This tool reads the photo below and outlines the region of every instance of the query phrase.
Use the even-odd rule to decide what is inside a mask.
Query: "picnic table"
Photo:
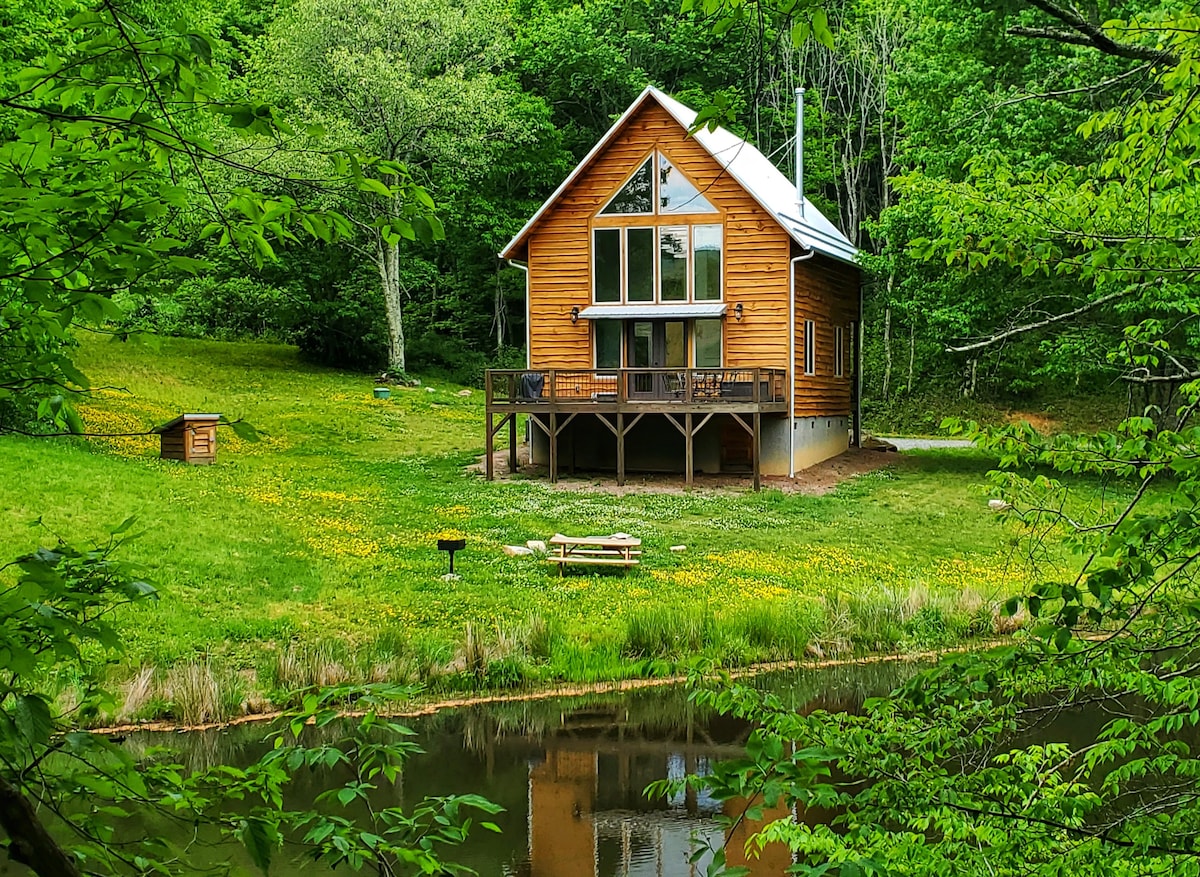
[[[552,552],[548,562],[557,563],[561,575],[566,564],[599,565],[621,566],[626,569],[639,563],[641,539],[625,535],[572,537],[556,533],[547,543],[558,551]]]

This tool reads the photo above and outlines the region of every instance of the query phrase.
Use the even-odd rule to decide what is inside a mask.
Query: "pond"
[[[708,771],[713,762],[738,756],[752,728],[747,724],[691,705],[683,686],[662,686],[611,694],[504,702],[446,710],[407,721],[425,753],[412,757],[397,784],[379,789],[376,804],[410,806],[427,796],[477,793],[506,808],[493,819],[503,831],[499,834],[475,829],[465,846],[448,851],[447,857],[488,877],[688,877],[705,873],[706,860],[688,862],[697,841],[719,845],[723,836],[713,817],[722,812],[721,804],[693,791],[667,800],[650,800],[642,792],[652,781]],[[763,675],[745,683],[770,690],[795,710],[856,711],[866,698],[886,693],[915,671],[917,664],[893,661]],[[267,750],[265,725],[244,725],[226,730],[169,734],[142,732],[129,735],[125,743],[135,754],[166,745],[189,767],[251,763]],[[1029,737],[1080,744],[1093,739],[1107,717],[1102,711],[1052,710]],[[730,865],[746,864],[754,875],[780,875],[792,861],[787,849],[767,847],[759,858],[745,859],[742,846],[759,824],[742,823],[726,847]],[[349,776],[336,770],[298,774],[289,806],[304,808],[324,789],[344,784]],[[240,844],[212,847],[212,862],[256,873]],[[284,850],[273,873],[328,873],[327,867],[305,862],[299,852]],[[827,820],[831,814],[807,810],[805,820]],[[727,804],[726,813],[740,814],[745,802]],[[0,862],[0,877],[22,873]],[[169,833],[168,824],[138,828]]]
[[[446,856],[486,877],[521,874],[530,877],[672,877],[704,873],[705,861],[689,864],[694,840],[720,842],[721,833],[713,818],[722,806],[701,794],[681,794],[669,800],[647,800],[643,790],[654,780],[706,772],[712,762],[739,755],[751,729],[746,723],[694,707],[682,686],[662,686],[612,694],[488,704],[444,711],[407,721],[424,751],[407,762],[403,778],[392,788],[381,790],[381,804],[408,806],[428,795],[476,792],[506,808],[494,819],[503,832],[473,831],[469,842]],[[914,670],[912,663],[887,662],[764,675],[747,683],[772,690],[798,709],[855,710],[868,698],[888,691]],[[136,750],[165,745],[177,750],[182,761],[196,768],[218,763],[247,764],[265,752],[266,727],[245,725],[227,730],[178,734],[136,733],[126,743]],[[293,806],[303,807],[324,789],[347,779],[336,771],[299,776]],[[782,847],[747,863],[755,874],[779,875],[792,860]],[[742,863],[742,844],[758,826],[744,823],[728,846],[730,864]],[[325,867],[305,863],[292,854],[279,873],[328,871]],[[231,844],[216,856],[252,870],[243,850]]]

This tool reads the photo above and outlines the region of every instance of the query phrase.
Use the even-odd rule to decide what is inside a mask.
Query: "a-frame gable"
[[[585,225],[588,218],[599,216],[603,208],[648,158],[653,161],[657,149],[689,183],[702,193],[718,214],[724,214],[730,206],[748,207],[755,203],[750,195],[695,138],[688,135],[687,128],[662,106],[654,90],[647,89],[555,191],[499,255],[503,258],[520,259],[524,256],[530,235],[554,213],[568,212],[578,222]],[[760,211],[764,221],[771,219],[765,211]],[[652,164],[652,174],[658,171]]]

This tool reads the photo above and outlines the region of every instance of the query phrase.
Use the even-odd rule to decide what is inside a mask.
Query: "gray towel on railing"
[[[532,400],[541,398],[545,381],[545,377],[543,373],[539,372],[525,372],[520,375],[518,390],[518,400]]]

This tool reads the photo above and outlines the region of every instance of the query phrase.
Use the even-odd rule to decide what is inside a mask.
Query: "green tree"
[[[340,0],[334,3],[299,0],[272,23],[254,59],[252,82],[325,132],[321,142],[361,150],[424,172],[427,181],[443,168],[471,182],[480,180],[501,144],[511,148],[533,140],[520,111],[521,97],[497,71],[507,61],[511,38],[503,5],[484,0],[467,4],[405,0]],[[403,191],[393,192],[387,176],[367,176],[368,198],[350,190],[334,202],[354,223],[358,234],[348,241],[378,272],[389,332],[388,368],[402,374],[406,367],[403,312],[406,292],[402,242],[444,238],[443,223],[427,215],[410,215]]]
[[[786,843],[798,854],[797,874],[1184,875],[1200,873],[1198,759],[1194,744],[1200,724],[1200,428],[1195,422],[1200,386],[1194,359],[1198,309],[1190,280],[1197,269],[1194,232],[1196,96],[1200,91],[1200,21],[1190,10],[1097,24],[1039,0],[1058,24],[1037,26],[1064,41],[1156,63],[1156,87],[1120,109],[1097,114],[1081,132],[1107,138],[1096,163],[1014,173],[992,156],[977,162],[964,183],[937,187],[939,236],[921,249],[982,270],[997,265],[1086,281],[1096,307],[1119,300],[1135,320],[1110,354],[1132,381],[1170,385],[1177,400],[1164,424],[1148,416],[1130,417],[1115,434],[1045,438],[1026,426],[992,430],[958,426],[998,456],[992,487],[1012,504],[1009,516],[1031,545],[1030,588],[1010,600],[1006,611],[1027,618],[1028,632],[1009,647],[947,658],[888,697],[869,702],[861,715],[795,714],[745,687],[705,694],[701,698],[763,723],[744,758],[699,781],[717,795],[834,809],[831,826],[789,818],[766,827],[759,839]],[[1110,718],[1094,738],[1029,745],[1022,736],[1046,716],[1088,704],[1099,705]],[[1078,477],[1102,479],[1116,488],[1115,500],[1098,507],[1075,502],[1069,485]],[[1065,547],[1078,561],[1067,566],[1046,559]]]

